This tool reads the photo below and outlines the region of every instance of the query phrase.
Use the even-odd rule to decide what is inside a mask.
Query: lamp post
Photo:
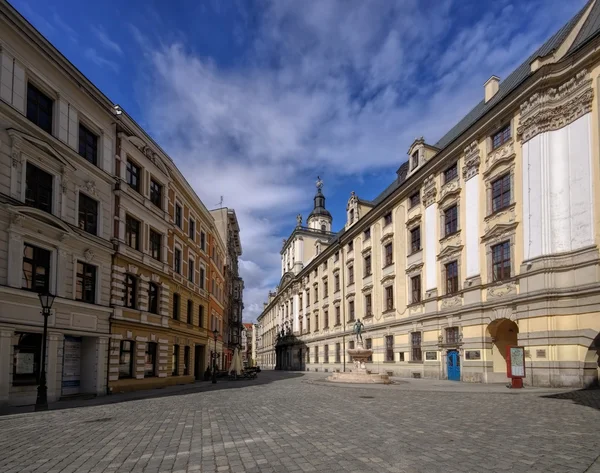
[[[37,395],[35,407],[35,411],[43,411],[48,410],[47,394],[46,373],[45,365],[46,359],[47,333],[48,318],[55,298],[56,297],[48,292],[38,294],[42,308],[42,314],[44,318],[41,361],[41,365],[39,379],[39,385],[37,391]]]
[[[217,348],[217,340],[218,332],[215,328],[213,331],[214,336],[215,346],[215,347],[213,355],[213,362],[212,379],[212,383],[215,384],[217,383],[216,372],[216,368]]]

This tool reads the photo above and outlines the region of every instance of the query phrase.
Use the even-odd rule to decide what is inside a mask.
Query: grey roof
[[[445,148],[475,123],[532,74],[530,64],[536,57],[544,57],[560,46],[587,9],[594,0],[589,0],[583,8],[558,31],[530,56],[501,83],[498,91],[492,99],[486,103],[482,100],[433,146],[441,150]],[[600,0],[597,0],[573,44],[567,53],[571,53],[600,33]],[[398,177],[382,192],[371,202],[375,206],[382,202],[406,181],[406,174],[401,172],[403,166],[408,166],[408,162],[404,162],[398,171]]]

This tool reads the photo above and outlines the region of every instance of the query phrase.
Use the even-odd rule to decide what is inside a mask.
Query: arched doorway
[[[600,385],[600,332],[592,342],[586,354],[583,369],[583,387],[596,387]]]
[[[506,380],[507,365],[506,358],[506,351],[508,346],[514,345],[518,345],[518,326],[514,321],[504,318],[496,320],[489,324],[487,329],[488,335],[492,340],[492,355],[493,369],[492,367],[493,376],[488,379],[488,381],[495,382],[501,382]]]

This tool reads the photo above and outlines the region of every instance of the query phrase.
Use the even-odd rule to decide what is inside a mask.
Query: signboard
[[[480,360],[481,358],[481,354],[480,350],[473,350],[471,351],[466,351],[465,354],[465,358],[468,360]]]
[[[426,352],[426,360],[437,360],[437,352]]]
[[[80,378],[81,356],[81,337],[77,337],[65,336],[64,343],[63,366],[62,389],[62,395],[68,395],[79,394],[80,390]]]
[[[523,347],[513,346],[507,346],[507,376],[510,378],[525,378],[525,355]]]
[[[15,374],[35,374],[34,365],[34,353],[18,352],[16,355]]]

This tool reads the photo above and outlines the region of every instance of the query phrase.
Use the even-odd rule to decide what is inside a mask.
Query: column
[[[0,365],[0,405],[8,402],[9,398],[10,374],[12,362],[12,343],[13,330],[3,330],[0,333],[0,359],[2,362]]]
[[[299,328],[299,295],[297,292],[293,297],[293,332],[298,332]]]
[[[96,339],[97,349],[97,355],[96,378],[95,382],[97,395],[101,396],[106,394],[107,390],[107,381],[106,374],[108,357],[109,341],[109,337],[101,337]]]
[[[475,140],[466,150],[465,164],[463,168],[463,177],[465,180],[466,207],[465,214],[466,250],[466,278],[469,279],[480,275],[480,242],[479,244],[480,231],[479,227],[480,221],[480,188],[478,176],[480,160],[478,144]]]

